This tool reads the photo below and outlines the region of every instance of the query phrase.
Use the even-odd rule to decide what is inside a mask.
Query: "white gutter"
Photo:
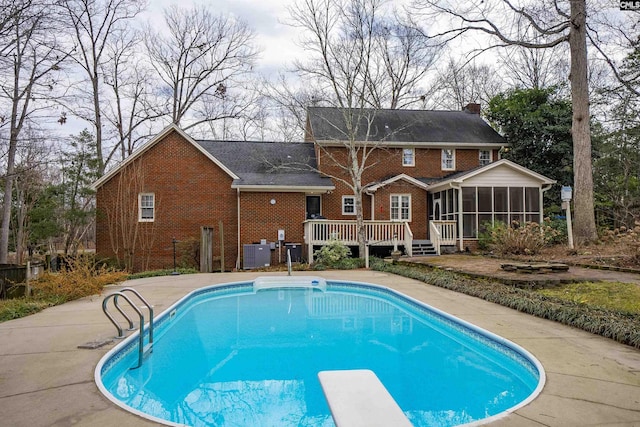
[[[335,186],[305,186],[283,185],[244,185],[232,184],[230,188],[245,191],[277,192],[293,192],[316,193],[326,192],[335,190]]]

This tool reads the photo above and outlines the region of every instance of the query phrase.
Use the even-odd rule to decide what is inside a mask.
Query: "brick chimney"
[[[468,103],[463,109],[463,111],[474,114],[478,114],[479,116],[481,108],[479,103]]]

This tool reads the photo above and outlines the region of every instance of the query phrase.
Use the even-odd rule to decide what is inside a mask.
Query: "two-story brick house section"
[[[329,108],[309,108],[305,142],[293,143],[195,140],[172,124],[93,184],[97,192],[96,245],[99,256],[117,258],[136,270],[169,267],[173,264],[173,238],[180,242],[212,242],[200,249],[208,257],[224,263],[225,269],[248,267],[246,245],[261,244],[269,250],[268,262],[277,263],[286,259],[281,243],[304,243],[303,258],[312,261],[313,249],[336,238],[355,248],[357,244],[353,195],[336,176],[340,173],[333,163],[345,161],[345,153],[340,141],[340,111]],[[488,221],[543,220],[542,194],[554,181],[499,157],[505,141],[473,111],[378,110],[369,115],[372,129],[362,140],[377,141],[364,173],[365,195],[363,202],[367,240],[371,245],[389,248],[395,236],[401,248],[409,255],[419,255],[429,239],[434,244],[436,252],[445,247],[461,250],[476,243],[479,226]]]
[[[390,110],[360,110],[348,118],[361,121],[357,125],[357,136],[353,138],[355,125],[345,126],[345,116],[340,109],[317,107],[308,109],[305,140],[315,144],[318,169],[327,175],[349,180],[343,169],[335,166],[336,161],[345,163],[347,139],[358,140],[363,147],[374,148],[363,174],[364,192],[363,207],[365,219],[372,222],[401,222],[407,226],[394,228],[394,233],[408,254],[416,255],[430,250],[432,242],[437,253],[442,246],[462,250],[476,244],[479,230],[485,222],[543,221],[542,195],[554,181],[500,157],[500,153],[507,145],[506,141],[480,117],[480,105],[470,103],[463,111]],[[340,180],[333,180],[337,190],[319,197],[320,212],[325,218],[354,222],[354,196]],[[326,223],[309,224],[306,236],[309,242],[317,243],[313,232],[332,225]],[[387,239],[388,235],[374,232],[371,226],[369,240]]]

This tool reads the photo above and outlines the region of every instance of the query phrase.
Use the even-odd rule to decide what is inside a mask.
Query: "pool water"
[[[369,369],[374,372],[415,426],[449,426],[468,423],[494,416],[521,404],[539,391],[544,374],[535,359],[514,345],[385,288],[334,282],[325,291],[309,288],[253,290],[252,283],[208,289],[187,297],[159,316],[153,352],[139,369],[129,369],[137,364],[136,340],[108,354],[97,368],[98,385],[120,404],[136,412],[172,423],[201,426],[334,426],[333,421],[317,376],[318,372],[328,370]]]

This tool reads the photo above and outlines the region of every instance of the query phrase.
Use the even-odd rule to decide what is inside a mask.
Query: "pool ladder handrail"
[[[288,276],[291,276],[292,274],[292,265],[291,254],[290,249],[287,249],[287,260]]]
[[[139,350],[138,365],[131,369],[137,369],[142,365],[145,355],[153,351],[153,339],[154,317],[153,308],[141,294],[132,288],[124,288],[119,291],[106,296],[103,300],[102,308],[104,313],[111,322],[116,328],[118,332],[118,336],[116,338],[120,339],[124,338],[124,333],[123,329],[108,310],[108,305],[109,299],[113,299],[115,307],[128,322],[130,331],[135,329],[133,321],[120,306],[117,299],[122,296],[138,315],[140,324],[139,339]],[[124,292],[131,292],[146,306],[149,311],[149,343],[145,348],[144,344],[144,328],[145,322],[143,313]]]

